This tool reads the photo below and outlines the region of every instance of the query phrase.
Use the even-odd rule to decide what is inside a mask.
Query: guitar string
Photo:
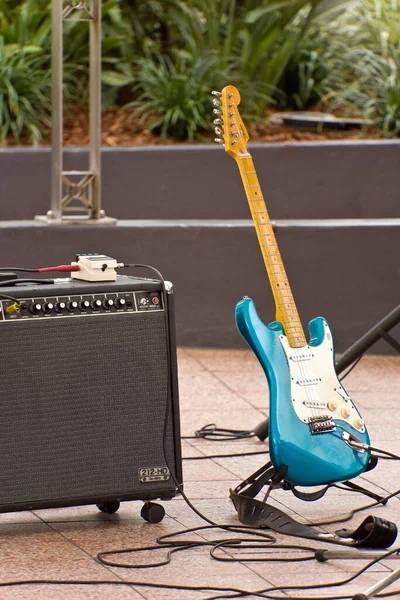
[[[265,234],[274,238],[273,228],[266,208],[261,188],[260,188],[251,155],[241,157],[244,170],[240,169],[244,182],[248,198],[250,202],[250,208],[252,213],[262,250],[264,246],[261,239],[262,231],[262,226],[266,225],[271,231]],[[310,405],[308,408],[313,418],[317,416],[315,405],[316,397],[315,399],[314,390],[309,390],[306,382],[309,375],[307,368],[303,365],[301,360],[298,360],[298,367],[302,378],[305,384],[304,394]],[[255,203],[260,200],[264,209],[260,212],[265,214],[267,218],[267,223],[258,223],[255,210]],[[257,199],[257,192],[252,192],[248,176],[246,176],[250,173],[254,174],[256,179],[256,188],[261,193]],[[266,263],[268,273],[268,266],[272,272],[273,264],[266,259],[271,257],[271,253],[266,249],[267,257],[262,252],[264,260]],[[276,292],[279,302],[282,306],[284,312],[290,312],[283,307],[284,302],[278,289]],[[291,347],[289,342],[292,354],[297,357],[300,353],[296,347]],[[279,264],[284,268],[282,259]],[[278,267],[282,276],[283,274],[280,267]],[[290,379],[290,385],[292,388],[292,379]],[[274,247],[278,248],[275,241]],[[250,165],[245,164],[250,161]],[[291,397],[294,395],[291,392]],[[290,304],[295,303],[291,301]]]
[[[240,169],[244,182],[249,201],[255,203],[250,205],[252,214],[256,227],[260,243],[262,250],[266,248],[262,241],[262,235],[274,237],[273,227],[266,209],[264,200],[251,155],[247,153],[238,156],[244,166],[244,170]],[[312,383],[313,378],[308,369],[307,359],[303,361],[301,356],[302,352],[302,348],[306,351],[309,347],[305,339],[306,346],[301,347],[291,346],[287,336],[288,344],[291,349],[292,356],[296,357],[300,374],[304,382],[304,395],[310,406],[307,407],[312,417],[320,416],[316,391],[313,386],[320,383]],[[286,276],[287,283],[287,276],[283,265],[283,261],[281,260],[278,267],[277,263],[267,261],[267,257],[271,259],[271,253],[266,249],[266,255],[262,252],[267,268],[268,273],[268,266],[272,272],[274,263],[278,268],[282,277]],[[267,219],[267,223],[262,223],[260,217],[258,224],[256,219],[255,204],[256,201],[261,201],[264,208],[260,213],[265,213]],[[293,295],[291,294],[292,299],[286,308],[283,308],[284,302],[280,292],[276,291],[281,305],[285,313],[290,313],[290,304],[295,305]],[[251,173],[255,175],[256,182],[256,186],[251,186],[247,175]],[[266,225],[271,231],[267,233],[262,233],[262,225]],[[252,193],[252,187],[256,187],[260,192],[260,197],[256,198],[257,192]],[[298,339],[291,329],[289,338]],[[301,323],[297,317],[296,322],[298,321],[301,329]],[[292,378],[289,383],[292,389]],[[275,276],[278,277],[278,273],[274,272]],[[297,323],[294,328],[298,330]],[[310,385],[306,384],[309,379]],[[246,162],[250,163],[249,168]],[[275,242],[275,247],[279,250]],[[281,267],[283,267],[283,274]]]
[[[285,308],[284,306],[285,302],[282,297],[281,291],[276,290],[280,310],[290,314],[290,305],[295,305],[290,286],[288,284],[287,277],[276,241],[273,245],[278,251],[279,263],[273,262],[271,252],[266,249],[262,241],[262,235],[266,235],[275,238],[272,225],[265,205],[265,201],[260,187],[251,155],[246,156],[240,156],[244,169],[240,169],[244,182],[248,198],[250,202],[250,208],[252,213],[259,239],[263,257],[267,267],[268,273],[268,266],[273,273],[274,264],[278,269],[286,285],[289,289],[291,299]],[[305,405],[311,415],[314,419],[318,416],[317,399],[312,386],[307,386],[307,380],[311,379],[308,369],[301,359],[302,350],[297,347],[291,347],[288,339],[291,354],[298,359],[297,362],[301,377],[304,382],[304,395],[309,406]],[[261,202],[264,210],[258,212],[266,214],[267,222],[259,223],[256,216],[255,207],[255,202]],[[248,174],[250,173],[254,174],[256,179],[255,186],[250,185]],[[271,231],[264,234],[262,228],[265,224]],[[257,191],[253,192],[253,187],[259,190],[259,197],[257,197]],[[296,338],[292,329],[290,337]],[[292,389],[292,378],[290,378],[290,386]],[[274,272],[275,278],[278,278],[278,274]],[[262,249],[266,250],[266,257]],[[298,330],[298,325],[296,324],[296,330]],[[303,348],[308,348],[308,344]],[[246,166],[248,161],[250,165]],[[296,322],[300,320],[297,317]],[[291,399],[293,395],[291,392]]]
[[[257,218],[253,218],[260,238],[260,244],[263,250],[264,245],[261,239],[261,234],[275,238],[272,226],[266,207],[262,191],[257,181],[257,177],[251,156],[242,158],[245,170],[240,172],[244,175],[245,185],[249,200],[254,204],[250,206],[252,214],[255,209],[255,203],[260,201],[265,209],[260,212],[265,213],[268,222],[261,223],[257,223]],[[301,377],[305,384],[304,394],[309,404],[308,408],[312,417],[317,417],[316,398],[313,388],[310,389],[306,382],[311,378],[307,366],[302,364],[301,356],[302,350],[296,347],[292,347],[289,342],[290,351],[294,357],[298,358],[297,362]],[[267,258],[262,251],[264,260],[267,264],[267,272],[269,267],[272,271],[274,265],[277,267],[286,285],[289,289],[291,299],[285,308],[285,302],[280,291],[276,290],[280,307],[286,313],[290,313],[290,305],[294,304],[293,294],[287,281],[287,277],[283,263],[282,258],[278,255],[280,259],[279,264],[267,259],[271,259],[271,253],[267,250]],[[248,173],[254,174],[256,178],[256,187],[260,192],[260,196],[256,198],[257,192],[253,192],[248,177]],[[263,234],[262,225],[266,225],[271,231]],[[272,245],[279,250],[276,242]],[[246,164],[247,161],[251,163],[248,167]],[[278,278],[277,272],[273,274]],[[295,334],[290,337],[296,338]],[[292,379],[289,384],[292,386]]]

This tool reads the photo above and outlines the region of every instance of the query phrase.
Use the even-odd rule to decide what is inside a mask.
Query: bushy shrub
[[[400,5],[397,0],[354,0],[336,19],[319,23],[318,35],[313,39],[325,40],[325,45],[318,57],[319,65],[326,65],[320,84],[320,96],[326,99],[326,107],[343,111],[350,115],[355,114],[374,120],[377,125],[381,126],[387,136],[399,135],[400,131]]]

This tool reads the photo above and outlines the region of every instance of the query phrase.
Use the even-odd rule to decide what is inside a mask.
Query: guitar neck
[[[271,286],[276,306],[276,320],[282,322],[290,347],[301,347],[307,344],[293,296],[278,247],[272,225],[266,207],[258,180],[253,161],[250,154],[242,154],[236,158],[249,204],[259,243]]]

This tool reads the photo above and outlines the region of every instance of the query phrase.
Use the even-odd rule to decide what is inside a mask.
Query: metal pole
[[[367,350],[386,333],[392,329],[396,325],[400,322],[400,305],[387,315],[353,344],[349,349],[345,351],[336,365],[336,372],[341,373],[344,369],[350,365],[362,354]]]
[[[61,219],[62,185],[63,150],[63,102],[62,95],[63,73],[63,46],[62,23],[62,2],[59,0],[52,0],[52,58],[51,62],[52,72],[52,156],[51,179],[51,208],[47,215],[51,219]]]
[[[352,598],[352,600],[368,600],[384,589],[392,583],[400,578],[400,568],[398,568],[389,575],[381,580],[376,584],[365,590],[364,592],[355,594]]]
[[[46,216],[34,217],[49,224],[67,224],[71,223],[94,224],[116,224],[117,220],[106,216],[101,207],[101,15],[101,0],[52,0],[52,156],[51,189],[51,207]],[[63,171],[63,23],[70,20],[87,22],[89,26],[90,53],[89,58],[89,165],[88,170],[76,171]],[[80,216],[76,213],[87,213]]]
[[[90,48],[90,74],[89,89],[90,125],[90,146],[89,169],[94,176],[90,190],[91,218],[98,220],[100,216],[101,196],[101,92],[101,0],[94,0],[93,5],[93,17],[89,24]]]

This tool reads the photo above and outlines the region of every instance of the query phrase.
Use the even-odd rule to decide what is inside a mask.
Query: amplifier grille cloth
[[[165,466],[162,443],[167,394],[167,357],[164,312],[154,313],[77,317],[42,320],[31,319],[22,323],[1,323],[0,328],[0,506],[31,501],[129,494],[139,499],[142,490],[170,489],[173,496],[175,487],[172,483],[139,483],[138,468]],[[173,467],[172,419],[170,406],[167,439],[168,460]]]

